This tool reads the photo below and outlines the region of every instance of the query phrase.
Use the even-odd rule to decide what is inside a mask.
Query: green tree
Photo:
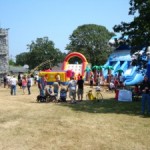
[[[20,65],[28,64],[31,70],[32,69],[34,68],[43,62],[47,60],[51,60],[51,64],[43,66],[45,68],[39,68],[42,69],[46,69],[53,66],[57,65],[60,62],[62,62],[66,54],[61,52],[60,50],[54,47],[54,43],[47,38],[49,37],[46,37],[42,38],[37,38],[36,41],[32,41],[31,44],[28,44],[27,47],[29,50],[29,52],[25,53],[21,53],[21,54],[16,56],[16,60],[17,64],[22,64]]]
[[[69,50],[69,52],[74,52],[74,51],[82,53],[92,65],[97,65],[104,64],[106,61],[111,51],[112,50],[108,44],[109,39],[115,34],[111,32],[110,32],[103,26],[92,24],[86,24],[88,25],[83,25],[78,27],[78,28],[73,31],[72,35],[70,35],[69,40],[70,38],[70,43],[66,46],[66,50]]]
[[[150,16],[150,0],[130,0],[130,2],[129,15],[133,15],[134,16],[134,20],[131,22],[129,23],[123,22],[122,21],[120,25],[115,25],[113,28],[115,32],[121,32],[122,34],[122,36],[128,35],[128,40],[132,47],[136,47],[138,48],[142,46],[149,46],[150,44],[150,22],[149,24]],[[134,52],[140,49],[133,49],[133,53]]]
[[[28,52],[23,52],[23,53],[16,55],[16,65],[21,65],[22,66],[28,62],[28,58],[29,54]]]
[[[9,65],[14,66],[16,65],[15,61],[11,58],[9,60]]]

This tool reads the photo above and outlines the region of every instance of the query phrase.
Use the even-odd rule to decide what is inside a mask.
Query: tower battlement
[[[9,63],[9,48],[8,44],[9,46],[8,41],[8,29],[4,29],[0,28],[0,76],[2,76],[6,73],[8,73]]]

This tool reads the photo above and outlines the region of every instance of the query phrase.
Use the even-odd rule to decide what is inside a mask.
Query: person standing
[[[31,93],[31,89],[30,91],[31,85],[31,78],[29,74],[27,77],[27,83],[28,95],[32,94]]]
[[[69,96],[71,100],[72,103],[76,103],[76,89],[77,81],[73,78],[75,77],[71,77],[71,79],[68,84],[67,91],[69,90]]]
[[[145,76],[143,81],[140,87],[140,89],[142,93],[142,109],[141,107],[142,111],[142,115],[144,115],[146,110],[146,106],[147,108],[147,112],[150,116],[150,81],[149,83],[148,78],[149,77]]]
[[[99,74],[97,76],[97,86],[100,86],[101,78]]]
[[[11,88],[11,83],[12,75],[11,77],[8,73],[7,78],[7,84],[8,88]]]
[[[77,82],[78,88],[77,95],[78,93],[78,100],[82,101],[83,100],[84,86],[84,81],[82,77],[81,75]]]
[[[36,84],[39,80],[39,77],[37,73],[34,77],[34,82],[35,86]]]
[[[7,83],[7,75],[5,74],[3,78],[4,88],[6,87]]]
[[[94,80],[94,76],[93,72],[91,72],[90,79],[90,87],[93,88]]]
[[[22,79],[22,84],[23,96],[25,94],[25,90],[27,86],[27,80],[25,74]]]
[[[20,90],[22,87],[22,76],[20,72],[18,75],[18,85],[20,86]]]
[[[10,80],[11,94],[12,95],[16,95],[16,86],[18,82],[16,78],[15,79],[15,75],[13,75],[13,76]]]
[[[45,87],[47,84],[45,76],[44,75],[38,79],[38,87],[40,92],[40,96],[44,97],[45,95]]]
[[[121,73],[119,76],[119,80],[120,88],[123,88],[125,86],[123,85],[124,79],[122,74]]]

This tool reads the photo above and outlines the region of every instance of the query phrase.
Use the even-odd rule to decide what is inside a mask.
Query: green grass
[[[75,104],[70,104],[64,103],[66,104],[60,104],[65,107],[69,107],[75,111],[81,111],[91,113],[104,113],[108,114],[109,113],[122,114],[135,115],[139,115],[140,113],[141,107],[141,103],[140,101],[136,102],[119,102],[115,100],[112,98],[110,99],[105,99],[103,102],[99,101],[101,102],[93,101],[83,101],[79,103]]]
[[[22,95],[22,90],[18,89],[16,96],[10,96],[9,90],[1,88],[0,99],[0,150],[60,150],[107,150],[149,150],[150,128],[150,117],[146,115],[142,116],[140,115],[141,107],[141,101],[133,102],[119,102],[113,99],[115,93],[103,93],[104,98],[104,102],[90,101],[85,101],[79,102],[75,104],[67,103],[36,103],[36,97],[38,94],[38,90],[36,87],[32,87],[32,95]]]

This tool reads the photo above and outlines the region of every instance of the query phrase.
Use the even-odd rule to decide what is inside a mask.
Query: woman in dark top
[[[83,80],[81,75],[77,82],[78,88],[77,95],[78,93],[78,100],[81,100],[82,102],[84,90],[84,80]]]
[[[142,114],[145,114],[146,107],[147,105],[147,113],[150,114],[150,81],[149,83],[148,78],[149,77],[145,76],[143,81],[140,87],[140,89],[142,93]]]

